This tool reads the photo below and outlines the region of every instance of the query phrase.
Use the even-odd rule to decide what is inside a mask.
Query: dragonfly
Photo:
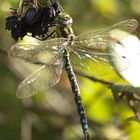
[[[84,135],[84,140],[88,140],[89,139],[87,118],[80,93],[80,89],[78,85],[74,71],[76,69],[83,70],[83,66],[88,67],[87,65],[81,63],[85,63],[84,60],[97,61],[102,61],[105,63],[110,65],[111,57],[113,54],[110,53],[108,48],[113,46],[113,44],[120,42],[112,35],[112,31],[116,29],[125,31],[126,32],[131,33],[138,27],[138,22],[134,19],[128,19],[108,27],[94,31],[87,32],[79,35],[80,36],[75,36],[72,29],[72,25],[73,21],[71,16],[65,13],[59,13],[54,22],[56,26],[56,32],[57,38],[53,38],[42,41],[40,40],[36,40],[32,42],[23,42],[25,41],[18,42],[11,47],[8,52],[9,57],[13,59],[19,59],[24,61],[38,66],[38,69],[22,81],[18,87],[16,95],[20,98],[24,98],[32,96],[38,93],[46,91],[48,88],[52,87],[57,84],[60,79],[63,67],[66,70],[68,78],[70,82],[71,87],[77,107],[78,112],[80,116],[80,120],[82,128]],[[119,61],[126,62],[128,58],[121,53],[115,61]],[[128,63],[125,64],[118,70],[122,71],[128,67]],[[75,63],[76,59],[71,58],[78,58],[78,63]],[[102,68],[103,71],[103,67]]]

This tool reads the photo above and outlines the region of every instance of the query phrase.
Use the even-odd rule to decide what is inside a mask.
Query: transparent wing
[[[63,65],[62,55],[62,51],[60,50],[63,50],[62,44],[67,40],[59,38],[58,38],[45,41],[40,41],[31,37],[27,36],[25,38],[12,46],[8,53],[8,54],[12,60],[15,68],[22,76],[23,77],[27,77],[19,86],[17,91],[17,95],[19,98],[23,98],[31,96],[40,92],[44,92],[45,91],[50,87],[54,85],[59,81]]]
[[[52,64],[57,60],[54,58],[58,56],[56,55],[61,55],[62,45],[66,40],[61,38],[58,38],[45,41],[40,41],[31,37],[25,37],[29,39],[24,39],[22,40],[24,41],[18,42],[11,47],[8,53],[10,57],[15,58],[19,58],[32,63],[39,63]]]
[[[86,72],[96,75],[100,77],[109,75],[116,74],[112,67],[110,65],[111,58],[115,55],[109,51],[109,49],[116,46],[115,44],[119,42],[121,42],[121,40],[130,35],[129,33],[133,32],[136,28],[138,26],[138,22],[137,21],[133,19],[129,19],[121,22],[112,26],[99,30],[95,32],[91,31],[91,32],[84,33],[75,38],[75,40],[72,47],[71,60],[72,63],[74,68],[80,70],[78,71],[82,71]],[[123,67],[122,65],[120,69],[119,67],[119,71],[122,71],[128,67],[130,63],[125,63],[127,58],[123,56],[124,52],[117,57],[119,58],[114,61],[122,61]]]
[[[138,21],[134,19],[130,19],[123,21],[108,27],[101,29],[100,29],[96,31],[91,31],[84,33],[83,33],[78,36],[77,36],[75,40],[78,41],[82,41],[82,39],[87,40],[92,39],[96,39],[101,36],[102,38],[102,36],[106,36],[110,35],[110,31],[114,30],[115,29],[123,30],[123,31],[131,33],[138,27]]]
[[[58,59],[54,64],[50,65],[45,64],[42,66],[37,70],[26,78],[18,87],[17,92],[17,96],[18,98],[22,98],[29,97],[38,93],[42,93],[46,91],[48,88],[53,86],[59,81],[62,70],[63,65],[63,61],[60,59]]]
[[[129,34],[123,34],[116,31],[123,31],[128,33],[132,33],[137,27],[138,26],[138,22],[134,19],[130,19],[123,21],[119,23],[118,23],[106,28],[98,30],[99,31],[92,31],[85,33],[82,34],[76,37],[73,45],[73,49],[78,50],[76,51],[81,50],[79,51],[83,50],[88,52],[89,50],[92,51],[96,51],[94,50],[101,51],[99,50],[104,51],[107,47],[108,43],[112,42],[116,42],[119,41],[127,36]]]
[[[22,60],[24,59],[14,58],[10,58],[9,60],[9,64],[12,71],[16,74],[19,79],[23,80],[33,73],[39,69],[41,69],[39,68],[43,66],[40,64],[41,65],[37,64],[29,63],[29,62]]]

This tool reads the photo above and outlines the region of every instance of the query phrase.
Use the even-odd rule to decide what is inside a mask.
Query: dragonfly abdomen
[[[70,64],[69,54],[67,50],[65,50],[63,55],[65,63],[65,69],[67,73],[71,86],[73,93],[77,92],[81,91],[80,90],[77,83],[76,78],[72,69],[71,62]]]
[[[69,53],[68,50],[65,49],[64,52],[63,56],[65,64],[65,69],[67,73],[69,79],[73,94],[74,94],[75,102],[77,106],[78,112],[80,116],[80,121],[82,126],[83,132],[85,136],[85,140],[86,140],[90,139],[88,137],[88,127],[87,120],[83,104],[82,103],[82,99],[80,94],[80,90],[78,84],[76,80],[76,78],[71,65],[69,57]]]

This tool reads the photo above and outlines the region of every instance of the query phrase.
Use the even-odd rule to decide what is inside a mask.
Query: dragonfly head
[[[62,28],[66,27],[70,27],[72,25],[73,21],[71,16],[65,13],[62,13],[58,14],[58,15],[55,20],[55,24],[60,27],[64,27]]]

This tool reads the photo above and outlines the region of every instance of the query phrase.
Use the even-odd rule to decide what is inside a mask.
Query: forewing
[[[49,64],[53,64],[56,60],[55,58],[59,55],[63,54],[62,53],[61,50],[63,45],[62,45],[65,41],[65,39],[58,38],[45,41],[40,41],[31,37],[28,37],[28,39],[26,39],[26,41],[24,41],[25,39],[22,41],[18,42],[12,46],[8,53],[10,57],[22,59],[31,63]]]
[[[88,51],[95,51],[93,50],[101,51],[99,50],[104,51],[107,47],[109,42],[115,42],[119,40],[117,39],[122,40],[121,39],[126,37],[126,34],[122,35],[122,33],[120,38],[119,36],[120,34],[115,33],[115,35],[114,36],[114,32],[116,32],[116,30],[120,31],[120,30],[128,33],[132,33],[137,27],[138,26],[138,22],[134,19],[130,19],[123,21],[119,23],[118,23],[106,28],[98,30],[99,31],[92,31],[85,33],[82,34],[76,37],[73,45],[73,49],[80,50],[78,49]],[[117,35],[117,38],[116,37]]]
[[[91,31],[84,33],[83,33],[78,36],[77,36],[76,40],[79,40],[91,38],[97,38],[101,36],[108,35],[111,33],[109,32],[115,29],[117,29],[122,30],[126,32],[131,33],[138,27],[138,21],[134,19],[127,19],[129,20],[125,20],[123,21],[108,27],[100,29],[95,31]]]
[[[53,86],[59,81],[60,77],[62,71],[63,63],[62,59],[58,59],[54,64],[50,65],[48,65],[46,64],[41,67],[36,71],[27,77],[19,86],[17,90],[17,96],[18,98],[22,98],[29,97],[38,93],[42,93],[46,91],[48,88]]]

